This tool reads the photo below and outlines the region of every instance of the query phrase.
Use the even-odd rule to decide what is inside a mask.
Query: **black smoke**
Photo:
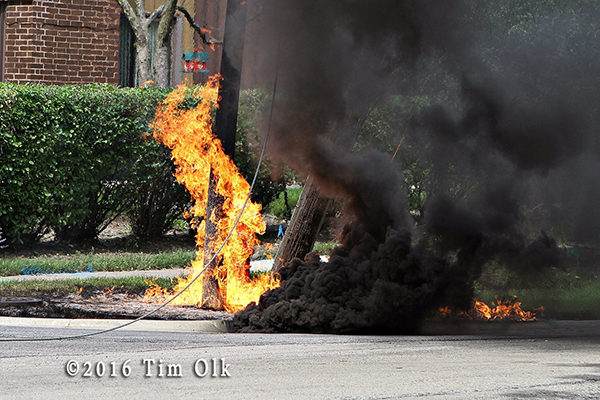
[[[473,294],[473,283],[487,262],[498,262],[526,276],[559,263],[560,254],[551,232],[559,226],[567,230],[574,240],[588,243],[600,239],[600,214],[593,205],[599,197],[597,120],[600,110],[600,99],[595,92],[600,79],[598,9],[590,2],[519,1],[515,2],[440,0],[384,0],[364,1],[272,0],[263,5],[265,58],[259,65],[277,64],[279,84],[272,124],[271,153],[303,174],[311,174],[326,195],[344,198],[353,221],[343,232],[342,246],[334,250],[327,264],[310,255],[306,261],[293,260],[281,270],[282,287],[263,295],[259,306],[252,305],[237,315],[233,324],[240,330],[344,332],[407,332],[416,329],[423,315],[441,305],[468,306]],[[406,136],[408,148],[428,170],[430,179],[424,211],[416,223],[409,213],[404,178],[389,154],[369,146],[355,147],[368,111],[392,96],[427,95],[431,102],[394,128],[399,132],[386,138],[391,144]]]
[[[383,241],[378,240],[358,226],[349,227],[344,239],[345,245],[337,248],[331,253],[329,262],[325,263],[315,254],[308,255],[306,262],[295,258],[281,270],[282,286],[263,295],[259,307],[251,306],[236,316],[234,325],[243,331],[322,332],[349,333],[394,333],[415,331],[425,312],[441,303],[462,307],[468,306],[470,298],[463,293],[469,293],[469,277],[443,259],[435,257],[421,246],[412,246],[409,232],[389,228]]]

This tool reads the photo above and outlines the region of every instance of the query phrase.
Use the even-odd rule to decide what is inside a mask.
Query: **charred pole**
[[[223,79],[219,91],[220,102],[215,117],[215,129],[216,135],[221,141],[224,151],[230,158],[234,157],[242,63],[246,22],[247,6],[238,0],[231,0],[227,2],[226,15],[221,64],[221,75]],[[211,168],[207,205],[206,233],[204,253],[204,259],[205,265],[211,260],[219,243],[215,243],[218,221],[222,216],[223,197],[216,192],[217,180]],[[219,288],[219,277],[215,276],[215,271],[221,260],[219,256],[207,269],[202,279],[203,295],[202,306],[207,308],[222,309],[224,301]]]

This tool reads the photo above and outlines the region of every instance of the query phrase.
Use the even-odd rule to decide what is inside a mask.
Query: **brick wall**
[[[120,7],[115,0],[30,0],[8,2],[6,13],[5,81],[20,82],[38,82],[52,84],[70,84],[100,82],[118,84],[119,25]]]

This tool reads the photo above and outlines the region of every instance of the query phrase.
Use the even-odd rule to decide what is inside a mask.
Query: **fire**
[[[197,255],[185,277],[180,279],[171,292],[156,285],[146,291],[146,298],[159,298],[176,293],[188,284],[204,267],[205,253],[206,210],[211,170],[216,179],[215,192],[224,200],[218,219],[211,215],[211,222],[216,224],[217,234],[209,244],[211,255],[221,245],[232,228],[250,190],[250,185],[241,175],[233,162],[223,151],[221,143],[212,133],[212,114],[217,105],[219,75],[210,78],[209,83],[203,86],[191,88],[182,86],[170,93],[158,109],[152,127],[154,138],[170,148],[176,167],[175,176],[178,182],[184,184],[193,198],[193,205],[189,213],[196,222]],[[263,234],[266,226],[261,214],[261,205],[249,201],[235,230],[215,261],[216,268],[212,271],[212,277],[216,280],[222,307],[229,312],[240,311],[252,302],[257,302],[265,291],[278,287],[280,283],[270,274],[261,274],[255,277],[250,276],[249,259],[258,243],[257,234]],[[173,304],[199,305],[206,304],[209,295],[203,284],[202,276],[185,292],[175,300]]]
[[[447,306],[443,306],[445,307],[440,307],[438,311],[439,314],[445,317],[451,316],[452,315],[454,311],[449,307]]]
[[[536,320],[535,312],[525,311],[521,308],[522,302],[517,301],[515,296],[514,301],[508,300],[500,301],[496,295],[496,303],[495,307],[491,307],[484,303],[485,302],[475,300],[473,307],[478,317],[482,319],[493,320],[513,318],[519,321],[532,321]],[[492,306],[494,306],[494,302],[492,302]]]
[[[141,84],[140,83],[140,88],[142,88],[146,86],[151,85],[155,83],[153,80],[150,80],[146,81]]]
[[[526,311],[522,309],[522,302],[516,301],[516,295],[513,299],[501,300],[496,296],[496,301],[491,303],[491,306],[481,301],[475,299],[471,310],[468,312],[461,311],[457,312],[448,307],[442,307],[438,310],[438,314],[444,317],[454,316],[465,317],[473,319],[496,320],[511,319],[519,321],[536,321],[536,313],[532,311]],[[535,309],[543,312],[543,306]]]

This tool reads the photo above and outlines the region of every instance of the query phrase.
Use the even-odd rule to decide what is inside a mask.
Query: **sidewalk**
[[[149,270],[117,271],[105,271],[89,272],[67,273],[44,274],[26,275],[0,276],[0,282],[5,281],[51,280],[76,279],[107,278],[143,277],[150,278],[172,278],[184,275],[184,268],[175,268],[173,269]],[[251,262],[251,272],[261,272],[270,271],[273,264],[273,260],[259,260]]]
[[[78,279],[101,278],[113,278],[136,277],[159,278],[172,278],[177,276],[181,276],[185,273],[183,268],[176,268],[174,269],[148,270],[120,271],[107,271],[89,272],[67,273],[39,274],[28,275],[0,276],[0,282],[5,281],[51,280]]]
[[[0,326],[36,328],[62,328],[96,330],[102,330],[116,327],[131,321],[131,319],[70,319],[56,318],[0,317]],[[223,319],[215,320],[197,320],[193,321],[179,320],[141,320],[119,329],[123,330],[134,331],[171,332],[206,333],[225,333],[228,331],[227,326],[227,320]]]

